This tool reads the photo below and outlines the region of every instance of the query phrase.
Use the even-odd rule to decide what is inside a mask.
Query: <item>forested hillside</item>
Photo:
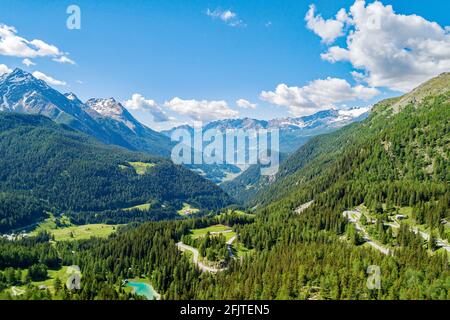
[[[375,105],[369,118],[361,123],[352,124],[334,133],[317,137],[313,139],[282,163],[279,171],[272,183],[259,190],[253,198],[247,199],[250,205],[267,204],[291,194],[294,206],[306,199],[312,200],[317,193],[340,181],[345,182],[362,179],[360,192],[371,198],[375,197],[370,190],[376,188],[387,190],[402,184],[403,192],[414,195],[422,188],[436,188],[442,190],[450,179],[447,170],[449,163],[449,129],[450,113],[449,104],[450,74],[446,73],[426,83],[405,96],[386,100]],[[416,186],[420,189],[411,192]]]
[[[86,135],[75,131],[63,125],[58,125],[46,117],[8,113],[0,113],[0,200],[2,204],[0,214],[0,231],[17,228],[36,221],[44,216],[44,210],[57,214],[66,212],[76,217],[80,213],[86,219],[96,215],[99,221],[103,211],[110,219],[115,217],[107,210],[118,210],[146,203],[151,203],[155,211],[164,208],[173,213],[186,201],[199,208],[208,209],[223,207],[230,203],[230,199],[221,189],[181,166],[175,166],[168,160],[128,151],[122,148],[104,145]],[[136,164],[143,166],[143,172],[135,168]],[[118,216],[131,213],[118,212]]]
[[[177,221],[151,222],[137,226],[131,225],[108,238],[57,244],[56,248],[46,241],[45,235],[15,242],[0,241],[0,268],[10,267],[0,278],[0,290],[11,285],[15,268],[28,268],[34,271],[46,268],[35,264],[80,265],[83,278],[81,290],[69,292],[64,289],[56,294],[66,299],[127,299],[131,297],[121,286],[122,280],[143,275],[165,299],[450,299],[450,276],[448,251],[437,247],[437,238],[442,243],[449,240],[449,196],[450,91],[449,74],[444,74],[405,96],[380,102],[365,122],[347,127],[334,134],[313,139],[288,160],[274,183],[259,194],[258,207],[250,220],[244,214],[228,220],[223,215]],[[177,249],[176,243],[192,233],[192,229],[210,226],[217,223],[226,224],[237,234],[240,245],[246,248],[246,255],[230,261],[227,269],[217,273],[201,272],[186,254]],[[348,209],[365,215],[359,222],[369,231],[364,236],[342,215]],[[370,288],[367,284],[369,265],[380,269],[380,288]],[[407,220],[399,220],[397,212],[408,212]],[[415,227],[431,234],[427,240]],[[42,293],[37,292],[27,298],[41,298]],[[312,200],[311,206],[297,209]],[[34,250],[27,249],[37,241]]]
[[[253,164],[246,170],[230,181],[226,181],[220,184],[221,188],[241,204],[248,204],[249,200],[253,198],[260,190],[267,186],[271,183],[272,177],[270,176],[265,176],[261,175],[261,164]],[[284,166],[284,161],[288,158],[288,154],[279,152],[279,156],[280,166],[282,169]]]

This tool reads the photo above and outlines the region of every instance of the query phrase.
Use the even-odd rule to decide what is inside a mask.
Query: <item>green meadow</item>
[[[192,207],[191,205],[187,203],[183,203],[183,205],[182,209],[181,209],[176,212],[180,215],[186,216],[189,215],[194,214],[199,212],[200,210],[197,208]]]
[[[130,165],[134,168],[135,172],[139,175],[143,175],[147,173],[147,170],[155,166],[155,164],[153,163],[135,162],[129,162]]]

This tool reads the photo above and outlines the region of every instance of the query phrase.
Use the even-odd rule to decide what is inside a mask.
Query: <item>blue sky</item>
[[[181,1],[177,0],[155,1],[41,1],[1,0],[0,23],[16,28],[16,35],[28,40],[39,39],[58,48],[61,56],[69,57],[75,64],[55,62],[52,55],[28,57],[35,65],[25,66],[22,62],[26,56],[0,54],[0,62],[9,68],[20,67],[31,72],[38,71],[66,83],[55,87],[62,92],[73,91],[83,100],[93,97],[113,97],[122,102],[130,100],[133,94],[140,94],[140,106],[129,104],[132,111],[140,120],[152,127],[159,129],[192,119],[208,121],[227,116],[246,116],[265,119],[308,114],[330,106],[341,108],[369,105],[383,98],[405,91],[436,73],[449,71],[448,34],[450,3],[439,0],[415,1],[385,1],[378,7],[381,17],[388,16],[385,6],[391,4],[396,15],[417,15],[422,17],[420,29],[407,23],[394,29],[395,23],[403,23],[401,18],[381,31],[383,43],[391,41],[394,45],[361,64],[357,55],[358,47],[352,48],[347,58],[332,62],[321,55],[334,46],[345,48],[349,32],[356,24],[344,26],[340,37],[322,39],[320,30],[333,34],[333,23],[321,25],[319,18],[340,20],[334,17],[342,7],[348,14],[355,1],[312,0],[308,1],[257,1]],[[403,54],[411,54],[411,60],[440,59],[432,68],[413,64],[399,66],[398,74],[393,74],[395,67],[386,67],[384,71],[372,65],[379,63],[396,66],[398,57],[392,50],[399,42],[411,44]],[[311,82],[329,77],[346,82],[350,87],[336,80],[332,84],[349,90],[348,95],[332,98],[325,93],[332,83],[316,83],[311,87],[303,88]],[[66,29],[66,9],[72,3],[81,8],[81,30]],[[305,18],[311,4],[315,5],[313,27],[308,28]],[[369,39],[381,40],[371,33],[361,35],[361,46],[366,41],[377,49],[378,44]],[[426,40],[432,41],[430,47],[443,46],[440,55],[418,45]],[[166,114],[170,121],[154,122],[152,108]],[[258,105],[255,109],[236,106],[238,98]],[[413,80],[405,79],[400,73],[414,72]],[[285,90],[276,91],[279,84],[286,84]],[[324,92],[324,97],[317,98],[316,90]],[[367,1],[365,7],[368,13],[372,1]],[[432,26],[430,22],[436,22],[441,31]],[[350,72],[365,74],[359,78]],[[397,31],[405,35],[398,39]]]

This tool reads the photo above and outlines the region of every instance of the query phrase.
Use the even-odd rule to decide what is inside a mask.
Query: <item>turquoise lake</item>
[[[133,293],[137,295],[144,296],[149,300],[157,299],[158,295],[154,289],[151,285],[143,282],[128,282],[126,286],[134,288],[133,289]]]

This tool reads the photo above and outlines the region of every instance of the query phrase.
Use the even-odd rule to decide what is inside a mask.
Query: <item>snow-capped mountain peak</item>
[[[106,99],[96,98],[89,99],[86,103],[87,106],[95,111],[103,117],[113,119],[117,121],[121,122],[126,125],[129,129],[134,130],[136,129],[137,123],[135,120],[121,104],[111,97]]]
[[[169,156],[171,144],[167,137],[139,123],[122,105],[112,98],[108,99],[91,99],[88,104],[83,102],[73,93],[63,94],[27,72],[20,69],[16,69],[11,72],[0,76],[0,111],[43,115],[55,121],[92,136],[105,143],[118,145],[133,150],[142,150],[151,154]]]
[[[204,128],[204,130],[214,129],[222,131],[228,129],[280,129],[280,141],[281,151],[286,152],[292,152],[301,145],[305,141],[305,137],[309,137],[315,135],[330,132],[353,122],[363,120],[368,114],[370,108],[364,107],[365,108],[341,109],[335,109],[323,110],[311,115],[299,117],[290,117],[267,120],[259,120],[250,118],[232,119],[219,120],[208,123]],[[177,128],[162,132],[168,136]],[[191,126],[183,126],[183,128],[193,130]]]
[[[102,99],[96,98],[92,98],[87,101],[86,104],[100,114],[106,117],[110,117],[113,118],[119,116],[120,116],[124,113],[124,109],[122,105],[119,103],[113,98]]]
[[[4,74],[0,78],[0,85],[1,85],[10,89],[9,91],[11,91],[15,88],[19,87],[28,91],[39,90],[46,90],[50,89],[46,82],[38,79],[33,76],[33,75],[18,68],[15,68],[12,72]]]
[[[20,84],[18,83],[23,84],[27,82],[31,82],[29,83],[36,82],[34,83],[40,82],[44,83],[46,82],[40,81],[32,76],[31,74],[24,71],[18,68],[16,68],[11,72],[3,75],[1,81],[3,82],[7,82],[11,84],[13,83]]]
[[[77,96],[73,93],[71,92],[63,94],[70,100],[74,101],[79,100]]]
[[[340,110],[338,111],[339,115],[353,117],[351,118],[356,118],[370,111],[371,107],[362,107],[360,108],[355,108],[343,110]]]

